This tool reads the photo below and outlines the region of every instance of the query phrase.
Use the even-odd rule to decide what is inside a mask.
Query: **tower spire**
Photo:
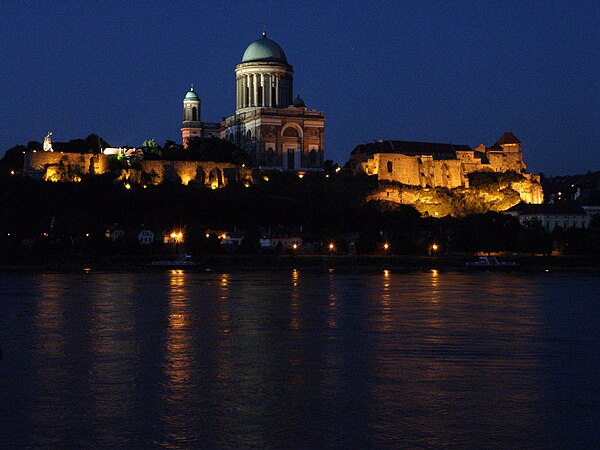
[[[267,34],[266,28],[266,24],[263,24],[263,30],[262,34],[263,38],[266,38]]]
[[[194,91],[194,85],[195,84],[191,83],[191,91]]]

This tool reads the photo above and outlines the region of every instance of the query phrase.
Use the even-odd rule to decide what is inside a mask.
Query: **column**
[[[275,103],[275,107],[279,108],[280,99],[279,86],[279,74],[275,75],[275,96],[276,94]]]
[[[257,74],[253,74],[253,95],[254,99],[253,100],[254,106],[258,106],[258,78]]]
[[[260,75],[260,86],[262,90],[262,94],[261,96],[263,101],[261,106],[267,106],[267,96],[265,92],[265,75],[266,74],[262,73]]]
[[[246,101],[245,105],[248,107],[251,106],[251,92],[250,88],[251,84],[250,79],[250,75],[247,75],[246,78],[247,87],[246,92]]]

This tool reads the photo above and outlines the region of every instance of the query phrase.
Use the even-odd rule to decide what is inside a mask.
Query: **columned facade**
[[[270,108],[285,108],[292,104],[293,82],[293,67],[285,64],[270,62],[250,62],[239,64],[236,68],[236,112],[249,108],[265,107]]]
[[[235,67],[235,113],[219,123],[201,122],[200,99],[192,87],[185,97],[182,130],[183,145],[187,148],[192,138],[220,137],[236,144],[247,152],[254,167],[263,169],[301,172],[322,171],[324,160],[324,112],[307,108],[304,102],[299,96],[294,100],[294,69],[288,62],[284,51],[277,43],[266,37],[265,31],[261,38],[251,43],[246,49],[241,62]]]
[[[308,109],[300,98],[293,100],[294,69],[290,65],[282,48],[263,33],[262,38],[251,43],[246,50],[240,63],[235,67],[236,81],[235,114],[224,120],[221,137],[237,144],[248,152],[254,166],[264,169],[303,172],[323,170],[324,116],[322,112]]]

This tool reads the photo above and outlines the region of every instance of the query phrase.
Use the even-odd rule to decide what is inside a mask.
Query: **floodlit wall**
[[[456,152],[456,159],[435,159],[431,155],[411,156],[395,153],[376,153],[364,161],[356,161],[355,172],[376,175],[379,181],[393,181],[404,185],[437,188],[469,188],[468,175],[473,172],[480,171],[501,172],[514,171],[523,175],[526,179],[521,182],[513,182],[511,187],[519,193],[521,200],[527,203],[539,204],[543,202],[543,192],[538,175],[521,173],[525,166],[522,161],[522,153],[498,152],[488,152],[489,164],[484,162],[474,151]],[[401,203],[411,203],[407,200]]]
[[[132,169],[122,171],[121,178],[137,183],[161,184],[163,181],[180,182],[185,185],[193,182],[213,188],[223,187],[232,181],[245,180],[252,181],[252,170],[230,163],[186,161],[149,160],[140,162],[139,170]],[[80,175],[100,175],[110,171],[109,162],[115,155],[93,154],[85,154],[50,152],[26,152],[24,156],[24,176],[51,181],[77,181],[70,177],[61,176],[61,171],[70,171]]]
[[[48,174],[52,175],[61,164],[81,174],[92,174],[99,175],[105,173],[109,170],[109,156],[101,154],[77,153],[45,152],[41,151],[35,152],[29,151],[24,153],[24,166],[23,171],[24,175],[40,179],[45,178]]]

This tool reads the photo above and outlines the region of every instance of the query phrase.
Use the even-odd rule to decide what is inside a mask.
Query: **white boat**
[[[516,262],[500,261],[495,257],[485,256],[480,256],[477,261],[470,261],[466,263],[466,267],[477,268],[509,268],[518,266]]]

